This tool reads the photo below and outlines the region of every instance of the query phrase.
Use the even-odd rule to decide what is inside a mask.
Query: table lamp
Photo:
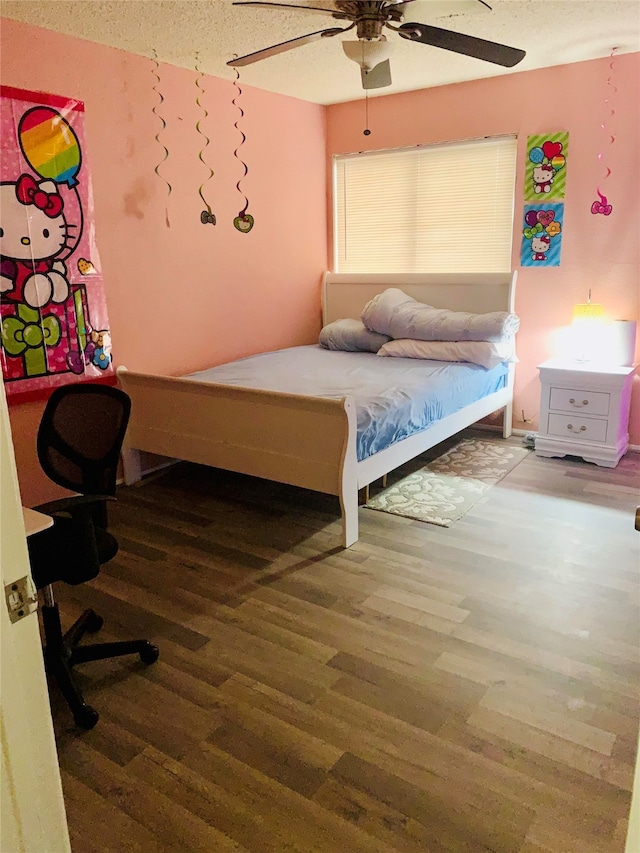
[[[583,362],[595,360],[601,353],[604,311],[603,304],[591,303],[591,290],[589,290],[587,302],[574,305],[573,313],[573,338],[575,350],[574,360]]]

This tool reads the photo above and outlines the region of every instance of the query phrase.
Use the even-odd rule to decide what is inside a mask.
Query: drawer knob
[[[570,398],[569,401],[570,404],[576,406],[580,407],[581,406],[587,406],[589,401],[585,399],[580,403],[575,400],[575,398]]]
[[[575,433],[580,433],[586,431],[586,426],[582,425],[579,429],[575,429],[572,424],[567,424],[567,429]]]

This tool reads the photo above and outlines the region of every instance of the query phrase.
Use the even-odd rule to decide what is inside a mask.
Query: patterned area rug
[[[384,490],[364,504],[368,508],[447,527],[464,515],[495,485],[520,463],[530,451],[525,448],[508,444],[501,440],[494,440],[470,438],[462,440],[448,451],[424,467]]]

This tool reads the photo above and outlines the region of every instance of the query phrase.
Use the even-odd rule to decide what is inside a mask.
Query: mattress
[[[442,362],[418,359],[380,357],[372,353],[358,353],[326,350],[316,344],[264,353],[190,374],[186,378],[202,381],[264,390],[333,398],[350,396],[354,399],[357,415],[357,457],[360,461],[411,435],[428,428],[435,422],[504,387],[507,383],[508,367],[502,364],[490,370],[474,364]]]

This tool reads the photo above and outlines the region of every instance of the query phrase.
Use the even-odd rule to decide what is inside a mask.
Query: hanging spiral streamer
[[[252,228],[254,224],[254,219],[252,215],[247,213],[249,202],[246,196],[241,190],[240,185],[243,179],[248,173],[248,165],[239,157],[238,152],[246,140],[246,136],[238,126],[238,121],[236,121],[233,126],[240,132],[242,139],[239,146],[235,149],[234,154],[244,168],[244,172],[238,181],[236,185],[237,190],[243,197],[245,201],[245,206],[234,219],[233,223],[235,228],[242,233],[248,233]],[[244,117],[244,112],[236,101],[243,93],[238,81],[240,76],[238,71],[235,68],[236,78],[232,83],[237,90],[237,95],[232,101],[233,105],[239,110],[240,115],[239,120]],[[237,58],[236,54],[233,58]]]
[[[164,97],[157,87],[160,83],[160,77],[158,73],[159,63],[157,57],[157,53],[154,47],[153,52],[152,61],[153,65],[152,72],[156,79],[156,84],[152,87],[154,92],[158,95],[159,101],[152,109],[152,111],[160,121],[162,126],[155,136],[156,141],[164,149],[164,156],[156,166],[154,170],[157,175],[167,184],[168,190],[167,196],[171,196],[172,187],[168,180],[159,172],[160,166],[169,158],[169,152],[165,145],[160,141],[160,135],[166,128],[166,122],[163,116],[157,111],[157,107],[164,103]],[[170,224],[168,210],[168,205],[165,209],[165,219],[166,227],[171,228]]]
[[[617,88],[614,84],[611,92],[614,70],[614,59],[617,47],[613,47],[610,56],[611,60],[609,66],[610,73],[607,79],[607,96],[605,99],[605,107],[609,107],[608,113],[608,117],[603,120],[600,125],[601,130],[608,136],[608,145],[611,146],[615,141],[615,137],[611,132],[607,130],[607,120],[613,119],[615,115],[615,109],[611,106],[610,102],[617,92]],[[606,196],[602,194],[598,185],[596,190],[599,200],[593,202],[591,206],[591,214],[597,214],[610,215],[613,209]],[[603,181],[607,180],[611,173],[611,169],[606,165]],[[604,152],[600,151],[597,158],[599,165],[603,164]]]
[[[199,195],[203,202],[206,209],[201,211],[200,218],[201,223],[216,225],[216,218],[212,210],[203,193],[204,185],[214,176],[214,171],[204,159],[203,154],[210,143],[210,139],[201,129],[201,118],[196,123],[196,129],[199,134],[204,137],[205,143],[203,147],[199,152],[199,159],[209,170],[209,175],[201,185],[198,190]],[[199,66],[200,59],[199,52],[196,52],[195,59],[195,69],[197,73],[195,84],[199,91],[196,100],[197,106],[203,111],[202,119],[206,119],[210,115],[200,100],[200,95],[204,94],[204,90],[200,83],[204,75]]]

